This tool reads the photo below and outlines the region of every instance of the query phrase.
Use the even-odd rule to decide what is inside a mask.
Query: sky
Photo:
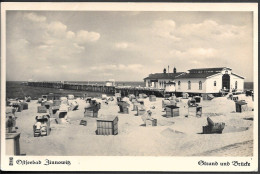
[[[180,72],[185,72],[190,69],[199,68],[222,67],[230,67],[234,73],[245,77],[245,81],[253,81],[253,17],[252,12],[162,12],[158,11],[154,12],[136,11],[125,12],[121,11],[45,11],[7,11],[6,26],[6,79],[12,81],[32,80],[43,81],[104,81],[112,78],[118,81],[141,81],[151,73],[162,73],[164,68],[169,69],[171,73],[174,67]]]

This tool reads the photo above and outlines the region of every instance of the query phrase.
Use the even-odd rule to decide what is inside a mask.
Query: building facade
[[[209,68],[195,69],[191,69],[186,72],[176,73],[178,72],[170,73],[161,73],[151,74],[146,78],[144,79],[147,87],[160,88],[165,89],[168,82],[173,81],[175,82],[175,92],[178,93],[183,93],[183,92],[199,94],[206,93],[219,93],[225,91],[225,92],[234,91],[244,91],[244,77],[238,75],[232,72],[232,68],[222,67],[220,68]]]
[[[146,87],[148,87],[158,89],[165,89],[167,84],[167,83],[172,81],[178,76],[182,74],[184,72],[179,72],[177,73],[175,68],[174,67],[173,73],[166,72],[166,69],[164,69],[163,73],[160,73],[150,74],[148,77],[144,78],[144,80]]]

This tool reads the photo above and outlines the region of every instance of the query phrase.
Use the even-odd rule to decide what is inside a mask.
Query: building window
[[[199,90],[202,90],[202,83],[203,82],[199,81]]]
[[[178,89],[182,88],[181,87],[181,83],[182,82],[178,81]]]
[[[237,89],[237,81],[235,81],[235,89]]]
[[[214,81],[214,86],[216,86],[216,81]]]
[[[188,81],[188,90],[192,89],[191,88],[191,83],[192,82]]]

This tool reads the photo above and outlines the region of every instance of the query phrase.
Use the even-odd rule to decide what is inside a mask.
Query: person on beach
[[[8,118],[6,127],[8,128],[8,133],[12,133],[12,130],[15,125],[15,121],[14,123],[15,120],[11,117],[13,116],[9,116],[9,118]]]

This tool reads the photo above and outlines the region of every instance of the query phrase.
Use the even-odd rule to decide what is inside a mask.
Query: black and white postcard
[[[2,3],[1,12],[1,165],[1,170],[14,171],[165,171],[258,171],[258,58],[258,3],[107,3],[8,3]]]

